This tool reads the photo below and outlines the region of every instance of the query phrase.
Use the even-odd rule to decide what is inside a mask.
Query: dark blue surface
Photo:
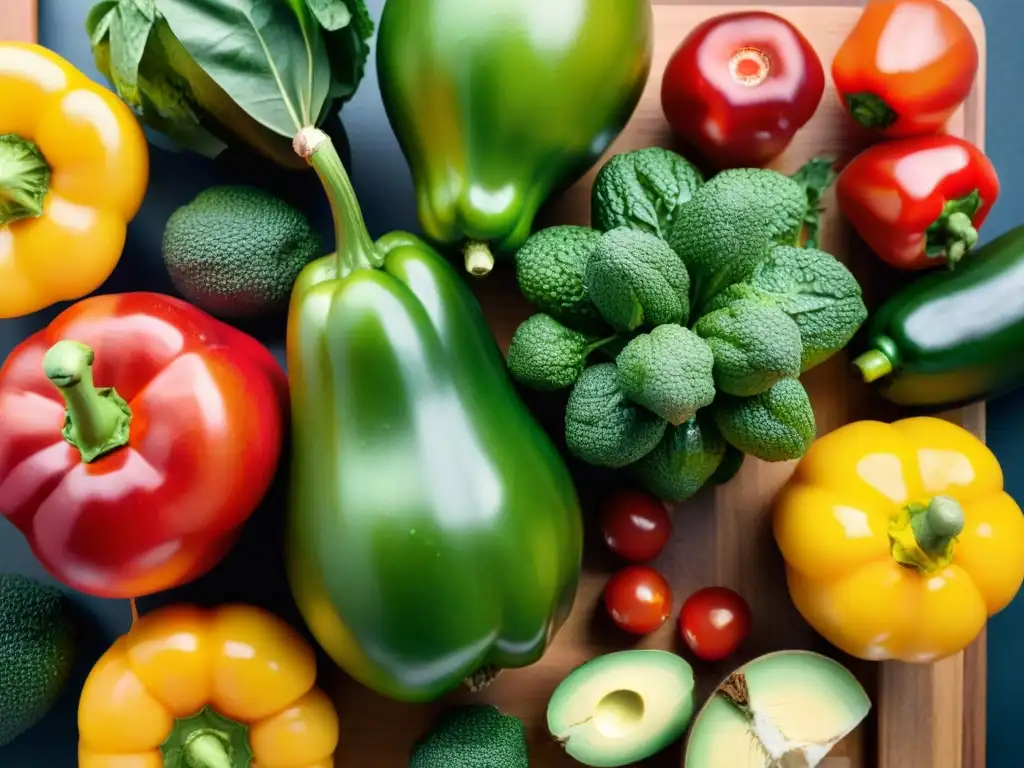
[[[1004,191],[984,230],[986,240],[1024,221],[1024,157],[1020,140],[1024,109],[1020,96],[1024,63],[1024,17],[1018,0],[977,0],[988,28],[988,151],[1000,173]],[[373,236],[398,228],[417,228],[409,175],[380,104],[375,70],[372,66],[356,98],[342,113],[352,149],[352,178]],[[172,292],[159,258],[159,238],[169,213],[212,182],[247,182],[246,164],[218,163],[154,148],[152,152],[152,186],[142,211],[131,228],[125,258],[103,292],[147,288]],[[98,654],[131,624],[128,603],[76,598],[88,637],[77,676],[59,708],[39,726],[0,752],[0,768],[71,768],[77,764],[75,710],[81,681]],[[198,584],[160,597],[159,602],[188,599],[211,604],[239,595],[294,619],[294,611],[281,572],[276,526],[281,508],[279,487],[247,528],[243,540],[224,564]],[[1024,746],[1019,713],[1024,694],[1018,638],[1024,635],[1024,598],[1020,598],[990,623],[988,768],[1019,768]],[[84,17],[93,0],[40,0],[41,40],[98,80],[83,29]],[[1024,430],[1024,397],[1021,393],[989,404],[989,442],[1005,467],[1009,491],[1024,503],[1024,454],[1015,437]],[[300,204],[323,231],[328,231],[329,218],[320,195],[302,195],[299,189],[315,189],[316,182],[302,175],[268,178],[262,168],[259,182]],[[46,579],[17,532],[6,526],[0,527],[0,567]],[[0,322],[0,360],[8,354],[15,343],[56,314],[59,308],[26,319]],[[280,329],[252,329],[279,354],[282,350]],[[376,19],[384,0],[367,0]],[[140,601],[142,611],[158,603],[158,599]],[[259,573],[258,590],[252,577]]]

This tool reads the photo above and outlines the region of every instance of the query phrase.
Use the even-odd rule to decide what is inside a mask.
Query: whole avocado
[[[68,681],[76,653],[76,631],[69,602],[59,589],[18,574],[0,574],[0,747],[5,746],[38,723],[54,706]]]
[[[443,714],[413,747],[409,768],[528,768],[529,764],[524,723],[516,717],[501,714],[495,707],[486,705],[470,705],[455,708]]]
[[[169,219],[164,232],[162,251],[165,264],[175,288],[190,302],[214,315],[241,318],[271,314],[283,310],[287,305],[293,284],[304,266],[322,254],[322,243],[303,214],[284,201],[260,189],[244,186],[216,186],[204,190],[191,202],[177,209]]]

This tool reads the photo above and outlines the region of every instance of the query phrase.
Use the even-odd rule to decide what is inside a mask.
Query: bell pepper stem
[[[339,277],[343,277],[359,269],[369,269],[380,268],[385,261],[367,230],[356,195],[344,166],[329,136],[317,127],[309,126],[300,130],[293,140],[293,150],[301,157],[307,161],[317,174],[328,197],[333,217],[336,241],[335,245]]]
[[[42,214],[46,195],[49,189],[51,170],[47,162],[36,144],[16,134],[1,134],[0,139],[0,228],[24,218],[38,217]]]
[[[892,369],[892,363],[882,351],[875,349],[871,349],[861,354],[852,361],[851,366],[854,373],[860,376],[865,383],[871,383],[891,373]]]
[[[231,758],[226,740],[218,734],[211,732],[197,732],[189,739],[184,747],[185,761],[186,768],[236,768],[235,763]]]
[[[65,422],[62,433],[66,441],[78,449],[84,462],[88,463],[128,443],[132,413],[127,403],[112,387],[98,389],[94,384],[92,366],[96,356],[89,346],[73,340],[62,340],[50,347],[43,357],[44,373],[62,394],[66,405]]]
[[[475,277],[483,277],[489,274],[493,269],[495,262],[494,257],[487,243],[479,241],[469,241],[464,248],[464,259],[466,271]]]
[[[916,541],[923,551],[933,556],[940,556],[947,552],[955,539],[963,530],[965,523],[963,509],[956,500],[943,496],[934,496],[926,508],[911,516],[911,525]]]
[[[879,129],[886,129],[895,123],[898,118],[897,113],[878,95],[868,92],[848,94],[846,98],[848,110],[855,121],[866,128]]]

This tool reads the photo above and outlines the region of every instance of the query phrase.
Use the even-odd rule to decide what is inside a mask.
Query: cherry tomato
[[[785,150],[795,133],[811,119],[822,98],[825,81],[824,68],[809,42],[791,23],[773,13],[755,11],[724,14],[699,24],[674,52],[665,71],[661,94],[663,110],[671,128],[700,152],[712,164],[720,168],[764,165]]]
[[[649,566],[633,565],[618,571],[607,582],[603,596],[606,609],[614,622],[625,631],[642,635],[651,633],[664,624],[671,612],[672,603],[670,586],[661,574]]]
[[[638,490],[625,489],[617,492],[608,498],[601,511],[601,525],[605,542],[612,552],[630,562],[648,562],[657,558],[671,538],[672,526],[665,504],[649,494]]]
[[[838,94],[847,110],[858,123],[891,138],[937,133],[969,94],[976,78],[979,62],[977,43],[958,12],[942,0],[869,0],[856,24],[837,52],[832,64],[832,74]]]
[[[709,587],[693,593],[685,602],[680,613],[680,630],[684,640],[692,652],[699,658],[706,661],[718,661],[726,658],[735,652],[749,633],[751,618],[749,606],[739,594],[725,587]]]

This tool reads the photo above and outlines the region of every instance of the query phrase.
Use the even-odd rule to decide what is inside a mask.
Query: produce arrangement
[[[980,56],[969,28],[942,0],[870,0],[832,62],[822,62],[807,31],[765,10],[709,17],[678,40],[664,72],[652,72],[655,21],[649,0],[387,0],[377,33],[362,0],[100,0],[85,28],[107,89],[43,46],[0,42],[0,316],[36,322],[0,366],[0,509],[57,586],[0,573],[0,749],[40,722],[62,696],[78,696],[79,768],[326,768],[345,761],[346,725],[317,677],[316,651],[295,626],[240,597],[226,605],[174,604],[139,614],[135,600],[203,579],[227,554],[288,462],[281,548],[291,594],[313,642],[356,684],[407,707],[441,701],[434,721],[408,748],[408,768],[529,768],[538,725],[577,763],[598,768],[639,764],[683,739],[684,768],[813,767],[868,717],[873,703],[858,678],[838,661],[803,648],[764,649],[757,598],[722,582],[681,589],[677,532],[695,536],[684,502],[759,462],[794,465],[768,513],[794,613],[832,649],[869,662],[928,664],[965,650],[1024,583],[1024,513],[1003,488],[1003,469],[981,439],[937,414],[1024,385],[1024,310],[1006,298],[1023,289],[1024,226],[987,240],[983,225],[1000,192],[997,173],[980,148],[942,130],[973,89]],[[143,130],[207,159],[238,151],[254,166],[291,168],[331,205],[333,246],[301,210],[259,185],[219,184],[198,191],[162,222],[161,261],[176,295],[103,289],[123,251],[149,181],[149,150]],[[412,174],[422,235],[398,230],[373,238],[329,124],[358,88],[375,45],[382,102]],[[615,563],[595,607],[623,645],[551,676],[544,717],[532,722],[472,696],[542,661],[581,602],[585,527]],[[892,422],[857,419],[824,434],[802,376],[849,355],[849,383],[921,411]],[[96,661],[80,691],[68,685],[82,634],[68,592],[132,602],[133,626]],[[852,158],[822,146],[798,169],[776,162],[829,98],[842,105],[848,130],[867,130],[873,139]],[[821,217],[834,187],[835,208],[883,274],[908,278],[869,306],[857,275],[823,245]],[[504,269],[531,307],[502,355],[472,284]],[[608,153],[653,84],[673,144]],[[540,208],[594,169],[588,220],[538,226]],[[255,317],[286,327],[287,369],[236,321]],[[592,511],[580,499],[570,457],[610,480]],[[677,651],[631,646],[670,624]],[[531,410],[517,385],[554,404],[555,425]],[[838,93],[824,92],[827,63]]]

